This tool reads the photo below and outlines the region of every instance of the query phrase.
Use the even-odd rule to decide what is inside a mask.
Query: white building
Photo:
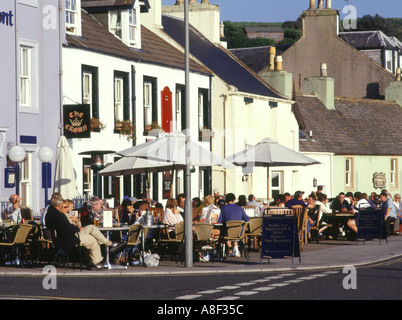
[[[63,106],[76,105],[79,109],[84,104],[90,104],[90,118],[100,120],[102,128],[92,128],[89,138],[75,138],[69,139],[80,194],[94,194],[94,178],[89,155],[82,155],[81,152],[96,151],[120,151],[154,138],[148,134],[149,126],[157,124],[166,132],[183,129],[184,109],[184,55],[153,32],[141,25],[142,15],[150,15],[146,11],[156,10],[145,1],[125,1],[124,5],[91,6],[94,2],[81,0],[81,9],[77,0],[75,10],[69,10],[76,24],[67,24],[66,42],[63,48]],[[121,201],[124,195],[132,196],[146,191],[144,176],[104,177],[101,197],[111,200],[111,205],[115,204],[113,200]],[[210,87],[210,72],[198,63],[191,61],[190,96],[195,98],[197,102],[190,105],[190,114],[199,115],[198,101],[207,116]],[[162,185],[163,173],[150,176],[151,198],[162,202]],[[121,134],[119,124],[121,120],[128,120],[135,125],[135,140]],[[203,185],[204,174],[198,174],[198,170],[192,176],[192,197],[199,196],[198,191],[199,184]],[[200,117],[195,116],[191,118],[192,137],[197,137]],[[117,158],[112,152],[104,156],[105,165],[114,162]],[[178,175],[177,193],[184,192],[182,174]]]

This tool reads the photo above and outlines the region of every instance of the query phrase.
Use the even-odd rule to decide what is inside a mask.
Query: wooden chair
[[[163,211],[163,209],[162,208],[154,207],[149,207],[148,209],[149,211],[154,217],[156,221],[162,221]]]
[[[297,227],[299,240],[300,248],[301,252],[303,249],[303,245],[308,242],[307,241],[307,214],[308,208],[300,205],[295,205],[297,206],[292,206],[292,208],[295,212],[297,220]]]
[[[19,260],[20,262],[21,267],[24,267],[23,262],[21,258],[21,254],[20,249],[24,250],[27,239],[27,238],[33,226],[30,224],[21,224],[16,226],[17,229],[14,237],[13,241],[9,243],[5,242],[1,242],[0,244],[1,256],[3,260],[4,255],[4,251],[11,250],[13,254],[14,260]]]
[[[31,209],[26,207],[22,207],[24,208],[21,208],[21,213],[22,219],[25,219],[25,221],[33,221],[33,214]]]
[[[250,249],[251,240],[253,240],[253,246],[255,250],[257,247],[258,253],[260,250],[260,245],[262,233],[262,228],[263,218],[257,217],[253,217],[255,218],[250,218],[250,222],[247,229],[244,234],[247,240],[249,251]]]
[[[315,209],[318,212],[317,217],[317,221],[315,221],[313,226],[310,227],[310,236],[312,240],[313,238],[313,233],[317,243],[319,243],[319,238],[320,222],[322,215],[321,206],[319,205],[317,205]]]

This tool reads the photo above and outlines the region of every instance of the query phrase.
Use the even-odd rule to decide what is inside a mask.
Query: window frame
[[[38,50],[38,42],[24,39],[19,39],[18,52],[18,103],[20,112],[33,113],[39,113],[39,78],[38,59],[39,55]],[[28,87],[29,95],[28,102],[23,104],[21,95],[22,93],[22,78],[21,80],[22,74],[21,73],[23,69],[22,62],[22,50],[27,48],[28,58],[28,75],[25,75],[25,80],[29,82]]]
[[[353,186],[353,158],[347,157],[345,160],[345,186],[350,188],[351,187]]]
[[[83,105],[88,103],[84,103],[84,74],[91,74],[91,80],[90,84],[91,92],[90,102],[91,118],[99,119],[99,94],[98,71],[98,67],[91,66],[82,64],[81,67],[81,85],[82,97],[82,101]],[[92,129],[92,131],[98,131],[101,129]]]
[[[65,23],[66,33],[74,35],[81,35],[81,1],[79,0],[65,0]],[[71,3],[70,4],[74,3],[75,5],[75,9],[73,9],[67,4]],[[69,21],[68,17],[72,17],[73,22]]]
[[[398,159],[396,158],[391,158],[390,165],[390,183],[391,187],[397,187],[398,166]]]

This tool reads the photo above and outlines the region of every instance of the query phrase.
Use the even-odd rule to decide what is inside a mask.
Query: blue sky
[[[219,5],[221,10],[221,21],[227,20],[237,22],[245,21],[250,22],[282,22],[290,20],[296,20],[302,12],[309,7],[309,0],[219,0],[210,0],[211,4]],[[373,15],[378,14],[385,18],[402,18],[402,0],[349,0],[349,4],[355,6],[357,18],[366,15]],[[340,9],[342,19],[347,16],[342,13],[343,9],[347,4],[346,0],[332,0],[332,8],[336,9]],[[171,5],[176,3],[176,0],[162,0],[162,5]]]

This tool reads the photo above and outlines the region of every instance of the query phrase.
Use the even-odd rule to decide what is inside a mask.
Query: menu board
[[[358,217],[358,229],[357,240],[361,239],[366,240],[380,239],[381,241],[382,233],[383,212],[381,209],[377,209],[373,208],[374,209],[363,209],[359,210]]]
[[[269,258],[300,257],[300,252],[297,232],[296,227],[296,215],[278,215],[265,215],[263,218],[262,241],[261,248],[261,258]]]

